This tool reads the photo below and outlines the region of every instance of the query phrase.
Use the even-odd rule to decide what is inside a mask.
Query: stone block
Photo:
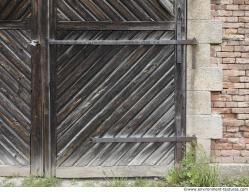
[[[187,69],[187,90],[194,90],[198,91],[202,90],[209,91],[221,91],[223,88],[223,74],[222,69],[221,69],[217,67],[209,67],[205,68]]]
[[[208,91],[187,91],[187,114],[191,115],[191,114],[195,115],[196,114],[211,114],[211,93]]]
[[[187,68],[195,68],[206,67],[210,67],[210,44],[199,44],[195,46],[190,46],[189,44],[187,51]]]
[[[220,115],[187,115],[187,135],[197,135],[195,136],[199,139],[217,139],[222,138],[223,134],[222,135],[223,130],[222,123],[222,119]]]
[[[210,1],[206,0],[188,0],[188,19],[210,19],[211,15],[211,5]]]
[[[199,44],[218,44],[222,43],[222,23],[221,21],[203,20],[189,20],[188,23],[188,38],[196,38]]]

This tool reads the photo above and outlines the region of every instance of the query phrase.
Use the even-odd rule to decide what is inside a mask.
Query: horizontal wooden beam
[[[31,25],[30,26],[30,21],[28,20],[20,21],[22,20],[0,20],[0,30],[7,30],[16,29],[29,30]]]
[[[20,166],[4,165],[0,165],[0,177],[8,177],[19,176],[23,176],[27,177],[30,176],[30,166]]]
[[[198,43],[196,39],[192,39],[188,40],[49,40],[50,45],[51,44],[58,45],[195,45]]]
[[[156,137],[138,138],[91,138],[91,141],[94,143],[156,143],[173,142],[191,142],[197,139],[195,138],[197,137],[192,136],[194,137]]]
[[[165,165],[153,165],[155,166],[147,165],[149,166],[144,165],[134,166],[136,165],[122,166],[98,166],[72,167],[57,167],[56,172],[56,177],[61,178],[92,178],[90,179],[96,178],[100,178],[107,179],[105,178],[129,177],[133,178],[142,177],[162,177],[166,175],[174,166],[173,162],[169,163],[171,164]]]
[[[172,31],[170,30],[175,30],[175,22],[99,22],[71,21],[61,21],[57,23],[57,29],[60,30],[110,30],[123,30],[121,31],[128,30],[132,30],[145,31],[143,30],[156,31],[160,30],[164,31],[167,30]]]

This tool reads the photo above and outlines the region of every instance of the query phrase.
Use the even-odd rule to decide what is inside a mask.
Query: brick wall
[[[224,77],[224,88],[222,92],[212,92],[212,112],[221,114],[223,119],[223,139],[212,141],[212,147],[213,161],[225,163],[249,163],[249,0],[211,0],[212,19],[223,21],[223,44],[211,46],[211,61],[212,65],[217,65],[223,69]]]

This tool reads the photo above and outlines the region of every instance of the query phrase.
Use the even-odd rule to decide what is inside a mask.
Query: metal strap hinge
[[[195,39],[181,40],[54,40],[50,39],[49,42],[49,44],[56,45],[197,45],[198,43],[196,39],[194,38]]]
[[[196,136],[191,136],[193,137],[152,137],[136,138],[132,137],[128,138],[91,138],[91,142],[96,143],[157,143],[174,142],[191,142],[196,140]]]

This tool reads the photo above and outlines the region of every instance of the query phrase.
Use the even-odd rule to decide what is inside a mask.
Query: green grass
[[[184,186],[205,187],[212,187],[219,186],[220,184],[219,176],[218,171],[218,167],[211,166],[209,165],[209,161],[206,156],[204,152],[203,153],[201,149],[199,149],[198,159],[196,161],[194,150],[190,150],[186,155],[182,162],[181,163],[181,167],[177,169],[176,168],[172,169],[169,173],[165,178],[165,181],[171,186]]]
[[[112,179],[106,179],[107,185],[106,183],[106,187],[127,187],[128,185],[128,180],[125,178],[114,178]]]
[[[25,178],[22,183],[22,186],[27,187],[53,187],[60,186],[60,180],[57,179],[52,177],[50,178],[45,178],[31,177],[27,177],[29,178]]]
[[[245,177],[236,178],[230,179],[232,178],[228,179],[229,178],[224,179],[221,183],[222,186],[227,187],[249,187],[249,176]]]
[[[12,182],[10,180],[9,182],[7,178],[6,180],[5,180],[1,183],[1,187],[13,187],[16,185]]]
[[[203,186],[207,187],[209,186],[213,186],[213,179],[208,178],[204,179],[201,175],[199,180],[194,179],[191,181],[192,176],[186,180],[185,181],[179,180],[179,174],[183,174],[178,172],[175,176],[176,172],[173,173],[170,173],[170,175],[164,178],[155,179],[151,179],[139,178],[133,179],[119,178],[100,180],[90,180],[72,179],[70,183],[72,187],[74,186],[95,187],[93,186],[108,187],[175,187],[180,186],[178,187],[189,186],[198,186],[196,187]],[[61,186],[61,183],[63,180],[52,178],[46,178],[30,177],[28,178],[24,178],[21,183],[21,186],[26,187],[56,187]],[[249,176],[245,177],[235,178],[227,178],[215,184],[215,186],[226,187],[249,187]],[[0,184],[1,187],[16,187],[15,178],[7,178],[2,180]],[[174,178],[174,182],[169,182],[169,176]]]
[[[168,186],[167,182],[166,182],[162,179],[155,180],[151,179],[138,178],[134,179],[118,178],[115,178],[111,179],[106,179],[106,183],[107,182],[105,186],[108,187],[166,187]]]
[[[161,179],[155,180],[150,179],[146,179],[138,178],[140,179],[136,179],[132,187],[167,187],[169,186],[167,182],[165,180]]]

